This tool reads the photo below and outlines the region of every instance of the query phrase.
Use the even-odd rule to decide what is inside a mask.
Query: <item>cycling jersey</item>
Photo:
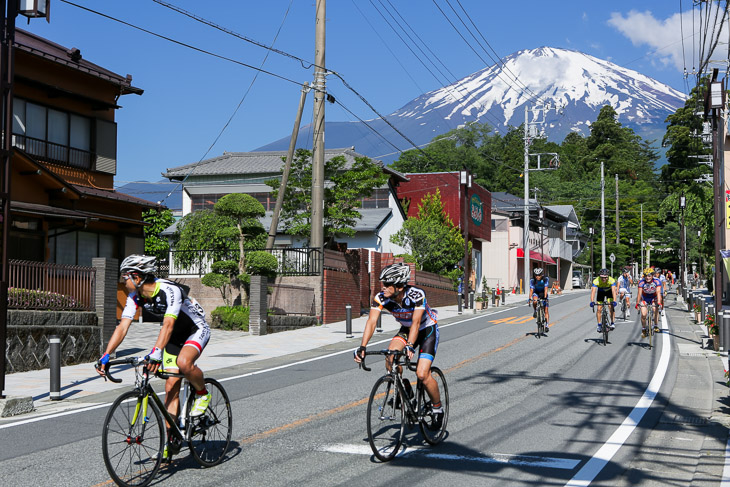
[[[651,299],[659,292],[662,290],[662,285],[660,280],[656,278],[652,278],[651,282],[648,282],[644,279],[642,279],[638,286],[643,292],[642,296],[647,296]]]
[[[544,290],[548,285],[550,279],[546,276],[539,279],[534,278],[530,279],[530,289],[534,290],[534,293],[540,295],[544,294]]]
[[[378,309],[382,311],[383,308],[387,309],[402,326],[409,327],[412,325],[412,320],[413,314],[416,309],[424,309],[419,326],[419,331],[429,326],[437,324],[437,311],[433,309],[428,305],[425,292],[421,289],[413,286],[405,286],[403,300],[400,304],[390,298],[385,298],[383,291],[375,295],[371,307],[373,309]]]
[[[608,290],[612,287],[616,285],[616,281],[613,277],[608,277],[607,281],[604,283],[599,276],[594,279],[592,283],[592,287],[596,287],[600,290]]]
[[[625,294],[631,294],[630,290],[630,286],[631,282],[629,277],[620,276],[618,282],[618,286],[620,290],[621,291]]]
[[[135,291],[131,292],[127,298],[122,318],[133,319],[138,308],[142,307],[142,317],[144,321],[157,322],[162,323],[165,317],[171,317],[176,320],[168,344],[165,348],[174,355],[178,354],[182,346],[187,345],[193,346],[202,352],[210,336],[210,329],[208,324],[205,320],[205,312],[195,299],[188,297],[180,285],[171,281],[156,278],[154,291],[150,299],[140,295]]]

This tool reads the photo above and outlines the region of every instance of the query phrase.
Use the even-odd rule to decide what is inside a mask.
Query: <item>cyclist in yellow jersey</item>
[[[606,268],[599,270],[599,276],[592,281],[590,307],[593,308],[597,303],[598,307],[596,314],[597,322],[597,332],[602,333],[601,317],[602,313],[602,303],[606,298],[611,302],[610,315],[611,317],[610,330],[615,329],[615,308],[618,301],[616,280],[609,276],[609,272]]]

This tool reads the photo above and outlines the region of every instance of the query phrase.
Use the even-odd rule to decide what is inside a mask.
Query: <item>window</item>
[[[15,98],[13,109],[13,139],[15,145],[31,154],[44,158],[49,162],[87,169],[92,169],[91,139],[93,126],[92,119],[60,110],[43,106],[32,102]]]
[[[390,193],[388,188],[380,188],[374,190],[372,195],[370,197],[362,199],[362,208],[389,208],[389,195]]]
[[[48,239],[50,254],[49,261],[60,264],[91,266],[93,258],[100,257],[115,258],[115,235],[78,231],[68,232],[61,229],[49,231]],[[143,243],[141,251],[136,253],[143,253]],[[133,248],[138,249],[137,244]]]

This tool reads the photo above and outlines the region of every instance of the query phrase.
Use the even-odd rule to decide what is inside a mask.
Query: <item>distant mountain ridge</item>
[[[523,124],[525,104],[534,105],[538,98],[563,108],[548,112],[544,128],[548,139],[559,142],[572,130],[587,135],[602,106],[609,103],[616,110],[619,122],[634,129],[640,136],[650,140],[663,137],[666,117],[684,104],[686,97],[683,93],[638,72],[578,51],[547,47],[518,51],[504,58],[503,62],[481,70],[450,85],[421,95],[385,117],[417,145],[426,144],[436,136],[472,121],[487,122],[504,135],[510,126]],[[325,128],[327,148],[354,146],[357,152],[389,162],[399,157],[394,152],[411,148],[409,143],[381,119],[374,119],[366,122],[391,142],[384,140],[361,122],[327,122]],[[255,150],[286,150],[289,139],[285,137]],[[307,125],[300,130],[297,147],[312,147]]]

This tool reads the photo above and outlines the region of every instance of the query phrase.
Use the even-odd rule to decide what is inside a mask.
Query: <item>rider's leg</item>
[[[423,385],[430,398],[433,405],[440,405],[440,393],[438,389],[438,385],[435,379],[432,378],[431,369],[432,360],[425,358],[419,358],[417,365],[416,375]]]
[[[171,377],[166,380],[165,385],[165,406],[167,410],[173,418],[177,418],[179,409],[179,393],[182,379],[178,377]],[[170,370],[169,367],[166,371],[175,373],[177,370]],[[170,424],[166,424],[168,429],[172,426]]]
[[[546,299],[544,304],[545,318],[546,322],[545,324],[546,328],[548,326],[550,321],[549,314],[549,304],[547,299]]]
[[[646,305],[642,303],[640,306],[642,328],[646,328],[646,323],[648,310]]]
[[[406,340],[399,336],[395,336],[391,341],[388,347],[389,350],[396,350],[400,351],[404,349],[406,344]],[[386,367],[386,371],[391,371],[392,367],[393,357],[388,355],[385,362]],[[399,367],[399,372],[403,373],[402,372],[402,367]]]
[[[202,391],[205,389],[204,376],[202,370],[194,364],[201,352],[194,346],[186,345],[182,347],[182,348],[178,356],[177,363],[180,371],[191,384],[195,391]]]

